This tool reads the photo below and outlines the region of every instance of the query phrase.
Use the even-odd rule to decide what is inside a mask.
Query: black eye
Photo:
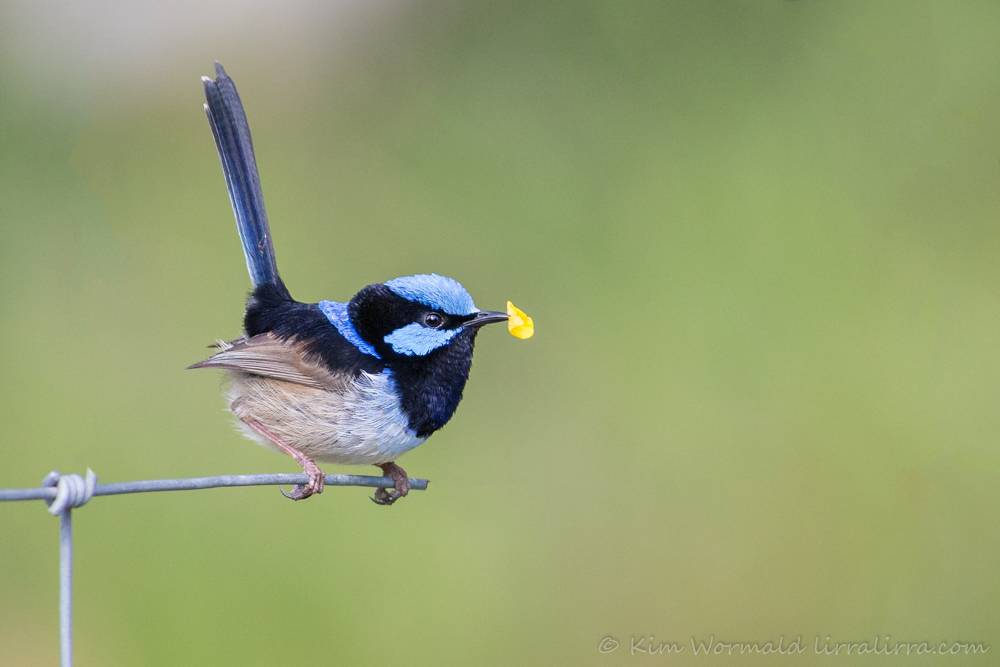
[[[431,328],[438,328],[444,324],[444,319],[441,315],[431,312],[433,313],[427,313],[423,318],[423,323],[426,327]]]

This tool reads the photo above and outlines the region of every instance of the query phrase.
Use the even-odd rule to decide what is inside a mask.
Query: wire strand
[[[303,473],[278,473],[274,474],[228,475],[194,478],[166,479],[132,481],[103,484],[95,484],[92,496],[102,496],[167,491],[177,491],[232,487],[307,484],[309,477]],[[392,488],[394,484],[393,478],[370,476],[326,474],[325,486],[354,486],[374,488]],[[33,487],[26,488],[0,489],[0,501],[54,500],[57,496],[58,491],[56,487]],[[429,481],[425,479],[414,479],[410,478],[410,490],[426,490]]]
[[[92,497],[164,491],[176,491],[231,487],[306,484],[310,478],[305,474],[226,475],[196,478],[145,480],[104,484],[97,484],[97,476],[88,467],[86,479],[76,474],[62,475],[57,471],[50,472],[43,480],[42,487],[6,489],[0,489],[0,501],[45,500],[50,507],[49,512],[60,517],[60,667],[73,667],[73,650],[72,619],[73,610],[72,589],[73,568],[72,509],[86,504]],[[325,478],[325,486],[349,486],[391,488],[396,483],[389,477],[327,474]],[[425,490],[429,482],[425,479],[410,479],[410,490]]]

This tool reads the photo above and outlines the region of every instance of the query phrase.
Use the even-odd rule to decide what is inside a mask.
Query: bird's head
[[[417,360],[427,357],[436,351],[455,345],[471,355],[473,341],[478,328],[486,324],[507,321],[508,314],[479,310],[466,290],[456,280],[434,274],[403,277],[367,286],[353,297],[348,306],[348,313],[355,330],[384,360]]]

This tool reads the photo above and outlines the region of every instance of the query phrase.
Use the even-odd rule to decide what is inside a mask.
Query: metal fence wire
[[[50,472],[44,479],[40,487],[11,489],[0,489],[0,502],[9,501],[44,500],[49,506],[48,513],[60,517],[60,591],[59,602],[61,667],[73,667],[72,609],[73,546],[72,541],[72,510],[81,507],[96,496],[104,496],[165,491],[178,491],[230,487],[306,484],[309,477],[303,473],[288,473],[245,475],[229,475],[195,478],[148,480],[102,484],[97,483],[97,475],[88,468],[85,478],[77,474],[62,475],[57,471]],[[377,488],[392,488],[395,482],[389,477],[326,474],[325,486],[355,486]],[[410,479],[410,490],[426,490],[428,483],[427,479]]]

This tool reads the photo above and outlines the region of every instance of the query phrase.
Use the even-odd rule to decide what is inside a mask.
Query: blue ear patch
[[[360,337],[350,320],[347,308],[347,304],[338,302],[322,301],[318,305],[320,310],[337,329],[340,334],[363,353],[381,360],[380,356],[372,346]]]
[[[384,338],[385,342],[390,345],[397,354],[409,356],[423,356],[438,348],[448,344],[454,336],[462,331],[462,327],[446,330],[432,329],[425,327],[418,323],[412,323],[395,330]]]
[[[424,274],[412,276],[397,278],[384,283],[392,292],[406,299],[422,304],[450,315],[471,315],[478,312],[472,298],[462,285],[453,279],[435,274]]]

